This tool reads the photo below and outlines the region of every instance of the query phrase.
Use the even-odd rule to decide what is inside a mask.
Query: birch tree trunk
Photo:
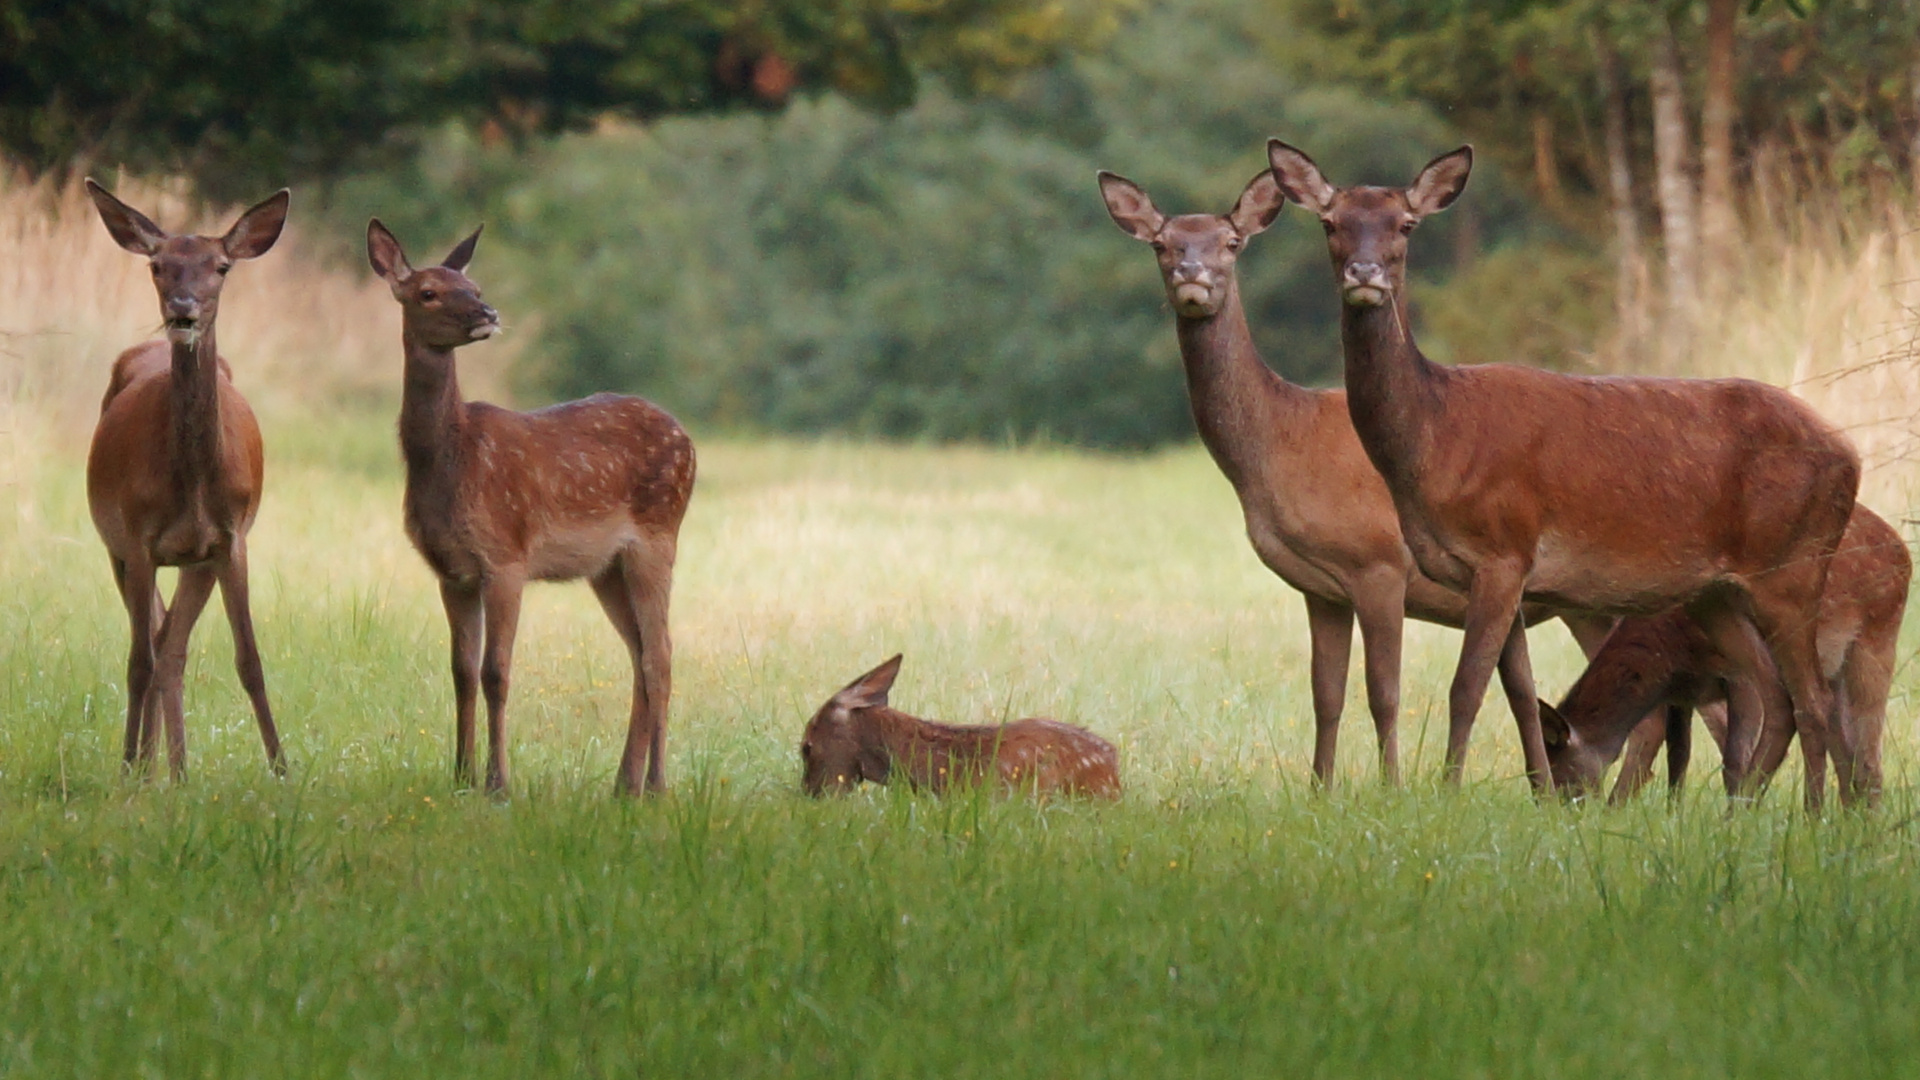
[[[1616,258],[1616,316],[1622,336],[1629,348],[1637,347],[1644,339],[1646,328],[1646,287],[1647,269],[1634,197],[1626,95],[1617,50],[1599,31],[1590,31],[1589,40],[1596,57],[1602,99],[1603,143]]]
[[[1669,22],[1661,17],[1655,26],[1649,83],[1652,101],[1655,143],[1656,190],[1660,211],[1666,262],[1665,301],[1673,331],[1686,337],[1698,302],[1698,236],[1696,198],[1690,167],[1690,137],[1678,48]]]
[[[1740,240],[1740,227],[1734,204],[1732,134],[1737,111],[1735,73],[1739,0],[1707,0],[1705,82],[1701,113],[1700,245],[1702,271],[1708,282],[1716,282],[1732,267]]]

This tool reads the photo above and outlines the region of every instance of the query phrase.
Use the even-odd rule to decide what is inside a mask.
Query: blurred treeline
[[[343,261],[355,261],[366,216],[378,213],[425,262],[484,219],[489,227],[473,272],[531,346],[520,374],[529,400],[601,389],[641,391],[702,424],[738,429],[1153,445],[1191,432],[1169,314],[1149,254],[1108,223],[1092,175],[1107,167],[1142,182],[1167,212],[1226,210],[1276,134],[1309,150],[1338,182],[1402,183],[1430,156],[1470,138],[1482,152],[1471,198],[1424,227],[1415,248],[1421,342],[1436,357],[1608,368],[1673,366],[1696,315],[1806,202],[1853,214],[1911,193],[1920,157],[1920,0],[1671,0],[1424,2],[1420,0],[1054,0],[691,0],[473,0],[42,3],[0,0],[0,145],[34,170],[111,167],[190,175],[211,198],[255,197],[266,184],[296,180]],[[1261,351],[1283,375],[1315,383],[1338,379],[1337,313],[1319,230],[1293,210],[1242,261],[1243,290]],[[113,69],[106,81],[70,87],[88,65]]]

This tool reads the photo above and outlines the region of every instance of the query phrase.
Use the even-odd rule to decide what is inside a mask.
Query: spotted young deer
[[[525,413],[461,398],[453,349],[498,333],[498,315],[463,271],[474,255],[479,230],[456,246],[441,265],[414,270],[393,235],[375,218],[368,228],[368,260],[402,306],[405,371],[399,430],[406,471],[405,520],[410,539],[437,575],[450,629],[456,712],[455,778],[472,783],[476,684],[486,696],[489,745],[486,786],[497,793],[508,789],[506,706],[522,590],[527,581],[587,579],[629,651],[635,679],[629,726],[615,785],[622,795],[663,789],[663,748],[671,681],[669,598],[679,530],[694,485],[695,461],[691,440],[670,414],[637,397],[602,394]]]
[[[1556,608],[1604,614],[1652,614],[1683,603],[1710,639],[1745,672],[1760,672],[1764,664],[1741,616],[1750,612],[1793,700],[1793,723],[1768,723],[1755,760],[1777,764],[1796,728],[1812,757],[1823,762],[1830,738],[1836,761],[1849,759],[1844,731],[1830,727],[1832,696],[1821,676],[1814,626],[1829,563],[1844,531],[1859,479],[1859,459],[1848,441],[1797,399],[1777,388],[1742,379],[1579,377],[1513,365],[1450,368],[1431,363],[1413,343],[1406,310],[1405,265],[1409,235],[1424,218],[1449,206],[1465,188],[1472,152],[1464,147],[1427,164],[1410,187],[1332,187],[1305,153],[1273,139],[1269,162],[1286,196],[1317,215],[1324,226],[1341,300],[1348,409],[1362,444],[1385,480],[1414,560],[1426,575],[1467,595],[1464,642],[1449,701],[1448,777],[1458,782],[1473,721],[1495,662],[1505,654],[1530,672],[1519,615],[1523,598]],[[1534,697],[1526,699],[1522,721],[1530,770],[1549,771]],[[1734,726],[1762,718],[1757,678],[1735,681]],[[1726,779],[1735,791],[1747,783],[1744,730],[1731,731]],[[1821,788],[1810,783],[1807,798],[1816,804]]]
[[[1626,746],[1626,759],[1609,801],[1617,804],[1631,797],[1650,777],[1653,753],[1666,741],[1670,787],[1677,788],[1687,768],[1691,708],[1726,700],[1728,680],[1739,677],[1737,666],[1717,648],[1685,612],[1677,609],[1660,616],[1623,620],[1556,708],[1541,702],[1543,732],[1556,783],[1574,792],[1594,792],[1607,768]],[[1883,782],[1881,759],[1885,712],[1912,571],[1911,557],[1901,536],[1874,512],[1857,504],[1831,565],[1815,628],[1822,673],[1836,694],[1836,721],[1847,733],[1853,760],[1835,760],[1841,791],[1853,788],[1870,803],[1877,802]],[[1777,676],[1770,664],[1763,675],[1776,686],[1762,698],[1770,709],[1783,712],[1791,707],[1778,699]],[[1663,704],[1674,710],[1667,724],[1643,716],[1649,706]],[[1709,720],[1706,726],[1725,750],[1725,725]]]
[[[1109,171],[1098,175],[1109,213],[1124,232],[1153,246],[1174,314],[1194,419],[1203,442],[1239,497],[1251,545],[1265,566],[1304,596],[1309,617],[1311,682],[1316,730],[1312,775],[1322,785],[1331,781],[1355,621],[1362,637],[1369,708],[1376,728],[1382,779],[1398,783],[1397,722],[1403,617],[1456,627],[1463,625],[1466,598],[1420,573],[1403,541],[1392,498],[1353,430],[1344,390],[1315,390],[1292,384],[1265,365],[1252,340],[1238,290],[1236,264],[1242,247],[1274,221],[1286,202],[1270,171],[1253,177],[1229,214],[1163,215],[1140,186]],[[1589,653],[1606,634],[1608,620],[1567,617],[1568,627]],[[1549,616],[1544,609],[1528,609],[1529,622]],[[1507,683],[1518,691],[1531,684]]]
[[[215,324],[222,287],[234,262],[266,254],[282,231],[291,197],[284,189],[245,212],[221,237],[169,234],[88,178],[86,188],[110,234],[121,247],[150,261],[166,336],[128,349],[116,359],[88,456],[87,489],[90,514],[106,547],[131,626],[124,760],[129,767],[153,759],[157,745],[156,726],[164,719],[170,776],[183,779],[186,762],[182,685],[190,635],[216,583],[234,636],[236,669],[253,709],[270,764],[277,774],[285,770],[250,613],[246,537],[261,502],[263,453],[259,427],[215,343]],[[171,605],[161,605],[156,583],[157,569],[180,568]]]
[[[804,790],[811,796],[848,791],[863,780],[886,785],[898,771],[913,788],[942,793],[952,784],[977,784],[992,776],[1008,789],[1031,790],[1038,794],[1074,794],[1119,798],[1118,753],[1110,743],[1080,727],[1044,718],[1023,719],[1002,725],[958,726],[923,720],[888,707],[888,696],[903,659],[897,654],[833,695],[809,721],[801,745]]]

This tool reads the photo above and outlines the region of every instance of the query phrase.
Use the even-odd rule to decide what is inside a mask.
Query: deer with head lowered
[[[1731,680],[1742,676],[1730,658],[1719,651],[1684,610],[1675,609],[1661,616],[1623,620],[1556,707],[1540,703],[1544,737],[1557,788],[1571,794],[1595,793],[1606,768],[1626,751],[1609,803],[1622,803],[1650,778],[1653,754],[1666,741],[1670,789],[1677,790],[1688,766],[1691,709],[1725,701]],[[1869,803],[1877,802],[1882,788],[1881,752],[1886,707],[1912,571],[1911,557],[1899,533],[1873,512],[1856,503],[1841,544],[1832,561],[1815,628],[1822,674],[1836,694],[1836,725],[1845,728],[1852,759],[1835,758],[1840,790],[1856,789]],[[1779,714],[1790,713],[1770,663],[1763,673],[1765,707]],[[1725,754],[1725,720],[1708,719],[1707,726]],[[1643,715],[1654,705],[1666,705],[1667,722]]]
[[[616,779],[617,792],[629,794],[663,789],[663,754],[671,671],[668,606],[679,531],[695,481],[692,441],[672,417],[643,398],[605,394],[524,413],[462,399],[453,350],[499,332],[499,317],[464,271],[475,253],[479,230],[457,245],[439,266],[414,269],[391,233],[376,218],[368,226],[368,260],[402,306],[405,368],[399,432],[406,473],[404,504],[407,534],[436,574],[450,629],[456,716],[456,780],[474,782],[475,688],[486,698],[489,744],[486,787],[504,793],[509,783],[505,716],[522,590],[528,581],[587,579],[628,649],[635,676],[628,732]]]
[[[803,789],[811,796],[848,791],[864,780],[885,785],[897,774],[914,788],[943,794],[950,786],[982,783],[990,777],[1009,790],[1029,790],[1039,795],[1062,794],[1119,798],[1118,752],[1105,740],[1080,727],[1045,718],[1027,718],[1000,725],[950,725],[921,719],[889,707],[888,696],[903,661],[898,653],[831,696],[810,721],[802,738]]]
[[[1846,731],[1831,726],[1832,695],[1821,674],[1815,631],[1819,598],[1854,502],[1861,466],[1851,444],[1803,403],[1778,388],[1747,380],[1574,376],[1509,364],[1451,368],[1432,363],[1416,347],[1409,329],[1405,274],[1408,237],[1423,219],[1449,206],[1465,187],[1473,156],[1465,147],[1429,162],[1409,187],[1333,187],[1303,152],[1273,139],[1268,160],[1283,191],[1322,221],[1339,291],[1347,402],[1354,428],[1391,494],[1406,541],[1423,574],[1467,596],[1463,648],[1449,698],[1448,776],[1458,782],[1473,722],[1495,663],[1505,655],[1527,665],[1520,615],[1523,601],[1605,615],[1655,614],[1680,604],[1746,678],[1734,680],[1726,777],[1730,790],[1747,789],[1746,727],[1765,715],[1758,699],[1765,660],[1744,619],[1752,618],[1792,701],[1792,723],[1768,721],[1754,756],[1760,780],[1777,764],[1797,729],[1810,761],[1849,760]],[[1535,698],[1526,700],[1521,720],[1530,770],[1548,771]],[[1809,777],[1808,803],[1817,807],[1823,785]]]
[[[1252,340],[1237,286],[1236,263],[1244,245],[1274,222],[1286,200],[1270,171],[1254,177],[1229,213],[1164,216],[1138,184],[1106,171],[1098,179],[1109,213],[1124,232],[1153,246],[1175,320],[1194,419],[1203,442],[1237,494],[1254,551],[1270,570],[1304,595],[1309,619],[1311,687],[1316,730],[1312,775],[1323,786],[1333,775],[1338,725],[1343,708],[1354,623],[1358,622],[1365,653],[1366,684],[1384,781],[1398,781],[1397,722],[1402,631],[1405,617],[1456,627],[1463,625],[1466,598],[1420,573],[1402,539],[1392,498],[1354,431],[1343,390],[1312,390],[1290,383],[1265,366]],[[1568,627],[1589,652],[1606,635],[1608,620],[1568,617]],[[1508,689],[1532,702],[1531,682],[1512,681]],[[1552,613],[1530,607],[1527,618],[1536,622]]]
[[[166,339],[137,345],[116,358],[86,463],[89,513],[106,547],[132,627],[124,756],[128,766],[154,758],[158,724],[164,719],[170,775],[181,780],[186,764],[182,687],[190,632],[218,584],[235,642],[235,666],[252,706],[270,764],[277,774],[285,770],[251,618],[246,537],[259,507],[263,477],[261,431],[216,345],[215,325],[222,288],[234,262],[266,254],[281,234],[290,201],[284,189],[249,210],[222,236],[171,235],[89,179],[85,187],[111,235],[122,248],[148,259],[160,303]],[[171,604],[161,604],[155,578],[159,567],[180,568]]]

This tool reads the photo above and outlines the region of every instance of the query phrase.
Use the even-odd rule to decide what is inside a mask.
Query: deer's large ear
[[[888,703],[888,694],[898,674],[904,654],[897,654],[869,672],[859,677],[835,695],[833,703],[850,710],[883,706]]]
[[[1309,156],[1296,148],[1278,139],[1270,139],[1268,145],[1268,157],[1272,175],[1282,193],[1289,199],[1316,215],[1324,215],[1331,207],[1336,191]]]
[[[473,258],[479,237],[484,228],[483,223],[472,234],[455,246],[442,262],[442,267],[456,271],[463,271]]]
[[[1285,205],[1286,198],[1269,169],[1261,173],[1250,181],[1231,212],[1227,216],[1229,222],[1242,237],[1250,237],[1267,229],[1277,217]]]
[[[239,259],[256,258],[271,249],[282,233],[290,204],[290,191],[284,188],[246,211],[221,239],[222,247],[230,258]]]
[[[85,188],[113,239],[124,249],[132,253],[151,257],[167,239],[168,235],[143,214],[122,202],[90,177],[85,180]]]
[[[1424,217],[1444,209],[1453,203],[1464,190],[1472,167],[1473,153],[1470,145],[1462,147],[1436,158],[1424,167],[1406,193],[1409,204],[1417,216]]]
[[[1102,170],[1097,175],[1102,195],[1111,216],[1121,229],[1137,239],[1150,242],[1157,236],[1166,219],[1156,208],[1147,194],[1135,183],[1114,173]]]
[[[1572,734],[1569,724],[1556,708],[1544,700],[1539,700],[1538,707],[1544,745],[1551,749],[1564,749],[1570,744]]]
[[[374,272],[395,287],[412,275],[413,271],[399,242],[378,218],[372,218],[369,223],[367,238],[368,260]]]

